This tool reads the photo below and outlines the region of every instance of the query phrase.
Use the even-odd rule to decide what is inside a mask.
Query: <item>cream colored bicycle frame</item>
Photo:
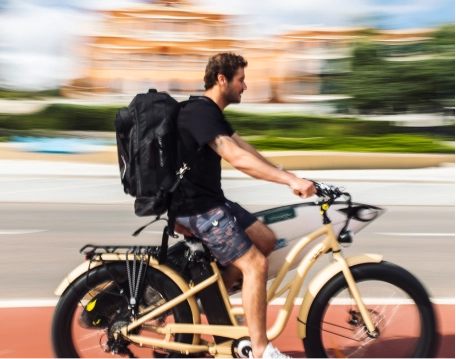
[[[196,285],[186,283],[180,275],[166,265],[160,265],[157,260],[151,258],[148,265],[161,271],[173,280],[183,292],[182,294],[122,328],[120,334],[131,342],[144,346],[172,350],[187,354],[202,352],[207,352],[216,357],[231,357],[231,340],[221,344],[210,343],[199,339],[202,334],[224,337],[234,339],[249,336],[248,327],[238,325],[235,315],[244,315],[243,308],[231,306],[228,295],[215,262],[210,263],[214,272],[211,277]],[[319,229],[301,239],[289,252],[281,269],[267,292],[267,299],[268,303],[288,291],[284,305],[280,310],[274,324],[268,329],[267,334],[269,341],[277,338],[283,331],[287,323],[304,280],[311,267],[322,254],[332,251],[334,261],[319,272],[310,283],[299,312],[298,335],[302,340],[306,335],[305,323],[312,303],[321,288],[337,273],[342,272],[348,284],[349,289],[367,327],[370,332],[375,332],[375,327],[367,310],[361,298],[357,287],[350,270],[351,266],[363,263],[379,263],[382,259],[382,255],[365,254],[344,258],[341,253],[341,248],[334,233],[332,224],[326,224]],[[232,322],[233,326],[200,324],[200,313],[194,297],[195,294],[214,283],[218,284],[226,307]],[[165,335],[165,339],[155,339],[145,336],[129,334],[131,330],[147,322],[183,301],[188,301],[193,315],[193,324],[171,324],[150,330],[158,334]],[[295,277],[279,291],[280,286],[300,252],[313,241],[322,238],[305,256],[298,265]],[[87,260],[70,273],[56,290],[56,294],[61,295],[69,285],[73,281],[88,270]],[[193,344],[178,343],[171,341],[173,335],[179,333],[189,333],[194,334]],[[103,261],[108,262],[121,260],[125,262],[126,254],[102,254]],[[93,268],[102,264],[101,260],[94,260],[89,267]],[[129,259],[133,259],[134,255],[129,253]]]

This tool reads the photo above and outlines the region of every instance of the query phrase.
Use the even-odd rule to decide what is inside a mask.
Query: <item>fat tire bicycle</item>
[[[210,355],[214,357],[248,357],[251,350],[248,328],[237,319],[244,314],[242,307],[233,307],[221,277],[222,268],[207,249],[196,238],[187,238],[169,248],[167,263],[159,263],[160,247],[128,246],[86,246],[81,249],[87,259],[65,278],[55,292],[61,296],[54,313],[52,327],[53,348],[57,357],[107,357],[111,356],[136,357],[194,357]],[[344,258],[341,246],[352,242],[353,235],[349,229],[349,221],[357,216],[349,194],[336,187],[316,183],[323,223],[322,227],[303,237],[292,247],[267,292],[268,303],[287,293],[285,301],[274,323],[266,332],[270,341],[282,333],[290,318],[295,300],[311,267],[324,254],[332,255],[332,262],[320,271],[309,284],[296,319],[298,323],[298,336],[302,339],[307,357],[431,357],[437,348],[436,321],[432,304],[424,287],[411,273],[396,265],[382,260],[382,256],[377,254],[363,254]],[[344,210],[346,223],[337,236],[327,212],[338,198],[344,198],[347,206]],[[287,273],[296,266],[295,278],[279,289]]]

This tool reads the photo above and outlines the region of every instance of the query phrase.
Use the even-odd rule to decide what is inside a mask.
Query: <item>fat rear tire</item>
[[[78,320],[75,313],[78,309],[81,310],[81,304],[82,298],[86,298],[90,290],[86,287],[86,279],[90,288],[97,288],[102,284],[111,281],[111,274],[120,282],[127,280],[127,273],[125,263],[118,262],[102,266],[97,267],[91,270],[87,279],[85,274],[80,277],[69,286],[61,297],[56,307],[53,318],[52,325],[52,339],[53,347],[56,357],[69,358],[77,358],[84,354],[83,348],[77,347],[81,339],[75,327]],[[163,273],[153,268],[149,267],[147,271],[147,275],[145,279],[145,285],[150,286],[161,295],[162,298],[168,301],[176,297],[182,293],[178,286],[168,277]],[[193,323],[193,319],[189,303],[185,301],[172,309],[171,313],[176,323]],[[193,334],[176,334],[173,341],[192,344],[193,339]],[[162,357],[184,357],[181,353],[172,352],[159,354],[151,349],[146,356],[156,355]],[[106,353],[100,350],[100,354],[91,352],[88,356],[93,357],[98,355],[106,357]],[[97,330],[91,330],[89,334],[94,332]]]

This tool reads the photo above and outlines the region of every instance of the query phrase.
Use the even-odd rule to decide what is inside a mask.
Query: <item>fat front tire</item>
[[[433,308],[426,291],[422,285],[414,276],[404,269],[388,262],[361,264],[350,268],[364,302],[376,328],[376,333],[369,333],[348,288],[347,282],[341,272],[326,283],[317,295],[309,311],[306,326],[306,337],[303,341],[307,357],[429,357],[433,356],[437,347],[436,322]]]
[[[88,277],[84,274],[70,285],[61,297],[55,309],[52,325],[52,337],[53,347],[56,357],[68,358],[87,357],[110,357],[114,356],[123,357],[133,355],[137,357],[183,357],[182,353],[162,351],[155,349],[141,347],[125,341],[113,345],[109,335],[115,326],[122,326],[128,319],[128,304],[124,297],[119,295],[119,289],[114,282],[113,277],[129,295],[128,277],[125,262],[117,262],[103,266],[97,267],[90,271]],[[168,277],[163,273],[149,266],[144,282],[144,288],[142,296],[139,300],[139,313],[144,309],[152,306],[157,307],[176,297],[182,293],[178,286]],[[134,333],[154,338],[164,339],[164,337],[154,333],[152,328],[170,323],[193,323],[193,317],[188,302],[184,301],[167,312],[147,322],[142,326],[134,330]],[[191,344],[193,340],[193,334],[177,334],[171,339],[177,342]]]

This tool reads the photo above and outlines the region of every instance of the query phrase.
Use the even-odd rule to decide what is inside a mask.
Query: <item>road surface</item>
[[[130,237],[133,231],[147,222],[150,218],[137,218],[133,212],[133,199],[123,194],[119,180],[112,170],[93,172],[93,166],[88,173],[70,166],[62,173],[56,173],[48,168],[10,172],[0,171],[0,241],[1,245],[0,262],[2,291],[0,297],[1,336],[0,357],[52,357],[49,344],[50,317],[57,298],[52,293],[63,277],[84,259],[77,251],[85,244],[160,244],[162,224],[150,226],[137,238]],[[440,356],[454,357],[455,236],[454,231],[454,167],[452,173],[422,171],[421,175],[395,176],[388,172],[359,172],[344,176],[341,172],[321,171],[306,173],[307,177],[346,187],[356,201],[384,207],[388,210],[383,216],[357,235],[351,247],[344,250],[346,255],[361,253],[382,253],[385,259],[400,265],[412,272],[423,282],[437,306],[441,320],[439,328],[444,338]],[[284,186],[227,175],[222,182],[227,197],[242,204],[251,211],[255,211],[301,201]],[[275,344],[281,349],[295,356],[303,356],[301,342],[296,342],[294,322]],[[329,263],[330,257],[323,256],[319,267],[309,273],[310,278],[321,266]],[[31,333],[30,339],[18,334]],[[306,284],[300,294],[304,295]]]

